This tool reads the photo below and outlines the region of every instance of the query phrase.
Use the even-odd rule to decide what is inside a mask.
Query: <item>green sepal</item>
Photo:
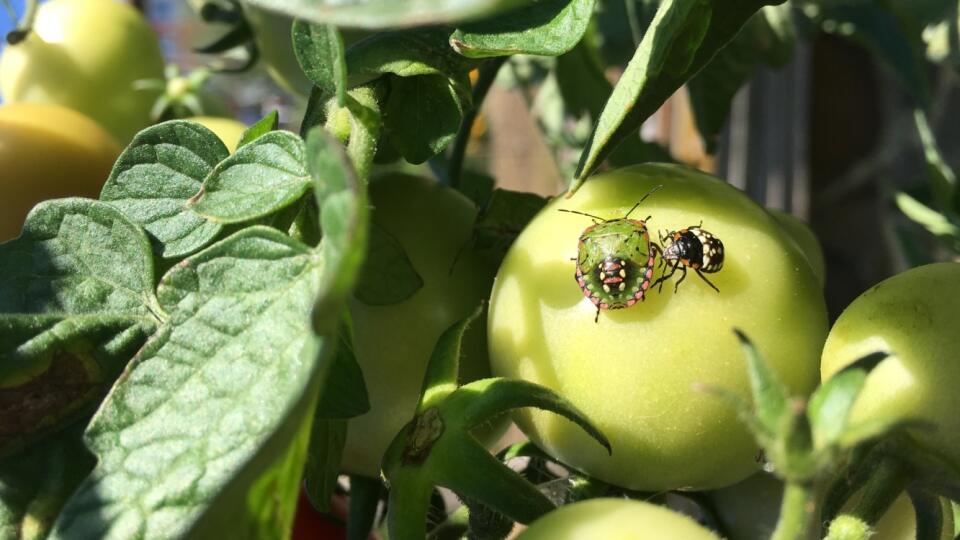
[[[750,383],[755,413],[760,424],[767,433],[773,436],[780,434],[785,415],[789,415],[787,390],[762,358],[753,343],[739,330],[734,330],[746,358],[747,364],[747,372]]]
[[[908,493],[914,510],[916,529],[916,540],[940,540],[943,536],[943,529],[944,521],[943,508],[939,496],[918,490],[908,489]]]
[[[612,448],[608,439],[571,403],[546,387],[520,379],[488,378],[469,383],[459,388],[449,396],[443,407],[452,417],[451,425],[459,424],[469,429],[489,421],[502,414],[518,408],[531,407],[556,413],[575,423],[607,450],[608,454],[612,454]]]
[[[388,507],[388,527],[391,537],[401,540],[424,537],[431,493],[435,486],[447,487],[516,521],[528,523],[554,508],[554,504],[534,486],[484,449],[471,433],[472,429],[509,410],[527,406],[539,407],[561,414],[582,426],[610,452],[610,446],[606,438],[573,406],[548,389],[523,381],[503,379],[485,379],[457,388],[461,338],[468,324],[481,313],[479,308],[472,315],[453,325],[441,335],[427,368],[421,397],[415,417],[394,438],[385,454],[382,469],[390,488]]]
[[[267,114],[244,131],[237,145],[238,149],[243,147],[260,137],[278,129],[279,125],[279,116],[278,112],[274,110]]]
[[[847,428],[849,414],[866,381],[867,375],[878,363],[888,356],[885,352],[878,352],[865,357],[832,376],[815,390],[810,399],[807,410],[807,414],[813,430],[814,445],[817,449],[837,444]]]

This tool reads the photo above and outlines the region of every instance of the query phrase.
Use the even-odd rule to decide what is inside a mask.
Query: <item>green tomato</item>
[[[23,42],[7,46],[0,60],[0,91],[7,103],[23,102],[60,105],[79,111],[101,124],[124,145],[138,132],[150,124],[150,110],[159,95],[159,90],[139,90],[134,87],[137,80],[164,80],[164,63],[156,36],[146,20],[132,6],[113,0],[52,0],[40,5],[33,30]]]
[[[821,245],[816,236],[807,224],[791,214],[775,209],[769,209],[770,212],[792,239],[797,243],[809,262],[822,288],[826,280],[826,269],[823,251]]]
[[[350,420],[342,465],[345,472],[378,478],[382,457],[392,439],[414,414],[426,366],[441,333],[457,321],[469,315],[489,293],[496,267],[493,262],[470,250],[465,250],[451,273],[451,264],[470,238],[476,213],[474,205],[460,193],[424,178],[394,174],[376,180],[371,185],[372,220],[401,243],[424,285],[409,298],[397,304],[378,306],[367,305],[355,299],[350,304],[353,325],[355,353],[363,372],[371,404],[370,412]],[[461,361],[461,378],[467,381],[489,376],[484,323],[475,323],[465,337]]]
[[[535,521],[527,530],[520,534],[517,540],[660,540],[664,539],[685,540],[720,540],[717,535],[701,526],[689,517],[672,511],[664,507],[640,501],[608,498],[599,498],[564,506]]]
[[[817,366],[827,326],[826,310],[817,279],[799,248],[764,209],[726,182],[680,165],[646,164],[592,177],[571,199],[557,198],[535,217],[511,248],[497,276],[491,299],[488,322],[492,369],[496,375],[526,379],[549,387],[571,401],[593,421],[612,442],[612,456],[571,423],[547,412],[523,410],[514,419],[535,443],[561,461],[610,483],[638,490],[707,489],[740,481],[757,469],[755,441],[722,399],[693,390],[696,383],[707,383],[749,396],[744,357],[732,330],[739,327],[750,337],[793,394],[807,394],[817,384]],[[661,184],[665,187],[650,196],[631,217],[651,216],[649,228],[675,230],[700,223],[725,243],[725,267],[708,277],[720,289],[718,294],[692,270],[675,294],[673,281],[665,284],[661,293],[651,288],[645,301],[625,309],[602,311],[594,324],[595,307],[583,295],[574,277],[579,235],[591,222],[590,218],[557,211],[566,208],[606,218],[622,217],[650,189]]]
[[[960,468],[960,395],[954,385],[960,378],[960,362],[956,356],[960,346],[960,263],[938,263],[911,269],[879,283],[854,300],[842,313],[831,330],[823,352],[821,371],[823,380],[866,354],[881,351],[891,354],[869,374],[864,388],[851,412],[851,423],[884,418],[911,418],[925,420],[937,428],[912,431],[911,438],[917,445],[945,460],[955,468]]]
[[[775,477],[766,473],[759,473],[740,483],[707,494],[723,532],[728,540],[768,540],[777,524],[784,484]],[[916,538],[916,516],[911,502],[907,494],[901,494],[876,524],[874,540],[912,540]],[[949,501],[941,499],[944,519],[941,540],[949,540],[953,538],[954,521]]]

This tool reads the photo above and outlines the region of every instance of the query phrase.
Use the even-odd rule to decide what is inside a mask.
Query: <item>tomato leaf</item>
[[[20,238],[0,245],[0,384],[0,424],[4,425],[0,439],[0,455],[6,455],[70,423],[97,404],[127,362],[158,325],[163,314],[153,293],[153,261],[149,241],[141,228],[127,219],[119,210],[103,202],[81,199],[65,199],[41,203],[29,215]]]
[[[778,2],[765,2],[761,0],[665,0],[660,6],[655,17],[603,110],[581,159],[570,193],[574,193],[590,173],[607,157],[617,144],[632,133],[672,95],[679,87],[711,60],[717,52],[735,36],[749,17],[765,4]]]
[[[586,32],[596,4],[596,0],[542,0],[502,16],[463,25],[450,36],[450,43],[455,50],[464,56],[475,58],[521,54],[556,56],[563,54],[573,48]]]
[[[335,97],[339,107],[345,106],[347,80],[347,71],[344,56],[344,45],[342,37],[336,27],[328,24],[315,24],[302,20],[298,20],[293,23],[292,30],[293,48],[298,62],[306,75],[315,86],[327,98]]]
[[[960,213],[960,188],[957,184],[957,179],[953,170],[943,159],[933,131],[929,125],[926,114],[923,110],[917,109],[914,114],[916,127],[924,150],[928,178],[938,207],[944,212]],[[908,216],[924,225],[924,222],[917,219],[905,211]],[[903,210],[903,206],[898,195],[898,204]]]
[[[162,304],[171,315],[170,322],[140,352],[90,424],[86,441],[99,459],[97,467],[64,510],[53,537],[85,531],[91,536],[126,535],[149,528],[153,537],[181,536],[194,525],[214,498],[227,488],[230,481],[271,437],[298,398],[315,367],[307,318],[323,267],[310,250],[271,228],[251,227],[177,264],[163,279],[157,292]],[[235,531],[251,525],[239,519]],[[121,492],[110,489],[117,483],[126,487]],[[160,515],[170,519],[152,523]]]
[[[6,538],[46,538],[63,504],[93,467],[95,462],[83,445],[82,438],[84,423],[81,422],[44,441],[26,453],[8,458],[0,463],[0,534]]]
[[[287,131],[273,131],[262,136],[241,148],[220,163],[204,181],[202,191],[189,202],[190,209],[214,222],[223,223],[237,223],[263,217],[278,211],[299,200],[310,187],[310,178],[305,167],[304,144],[300,137]]]
[[[238,149],[250,143],[256,139],[270,132],[278,129],[279,123],[279,116],[277,111],[272,111],[244,131],[237,146]]]
[[[256,226],[240,232],[177,264],[161,281],[157,297],[170,315],[168,322],[137,356],[99,410],[86,433],[86,443],[98,457],[97,467],[66,505],[54,529],[53,538],[75,535],[162,538],[184,536],[281,537],[290,530],[321,380],[325,370],[321,368],[364,250],[366,200],[341,148],[313,132],[307,146],[314,152],[335,155],[308,155],[308,170],[325,181],[317,184],[325,239],[314,250],[273,229]]]
[[[708,153],[715,153],[719,136],[728,118],[732,101],[740,89],[757,71],[762,64],[778,67],[791,60],[796,36],[790,16],[791,5],[786,3],[779,6],[766,6],[749,19],[741,32],[710,61],[687,85],[697,127],[704,140]]]
[[[331,24],[338,26],[374,29],[443,24],[489,16],[516,6],[527,4],[533,0],[409,0],[402,2],[395,0],[250,0],[251,4],[318,23]]]
[[[368,253],[354,295],[359,300],[369,305],[386,305],[398,303],[412,296],[423,286],[423,280],[416,270],[399,241],[383,228],[373,223],[370,228]]]
[[[478,213],[474,227],[474,241],[479,249],[494,249],[504,254],[519,234],[533,218],[547,204],[547,199],[533,193],[519,192],[502,189],[495,189],[487,202]]]
[[[479,65],[478,61],[463,57],[455,52],[448,42],[449,29],[437,28],[386,32],[375,34],[351,45],[346,52],[346,57],[351,87],[361,84],[385,74],[391,74],[400,77],[412,77],[424,75],[441,75],[459,84],[458,91],[468,97],[470,92],[470,84],[465,75],[473,68]]]
[[[392,78],[390,94],[384,107],[384,126],[390,142],[399,153],[410,163],[421,164],[441,151],[454,140],[464,114],[463,104],[455,90],[446,79],[436,76],[421,76],[409,78]]]
[[[930,233],[935,236],[950,239],[960,248],[960,225],[945,214],[931,208],[903,192],[897,192],[894,197],[895,202],[902,213],[913,221],[922,226]]]
[[[121,210],[128,218],[144,227],[159,244],[158,252],[165,258],[178,258],[194,252],[209,244],[221,231],[221,225],[209,221],[190,210],[186,202],[199,192],[203,181],[218,163],[229,155],[228,150],[213,132],[198,123],[175,120],[147,128],[136,135],[118,159],[101,193],[101,199]]]

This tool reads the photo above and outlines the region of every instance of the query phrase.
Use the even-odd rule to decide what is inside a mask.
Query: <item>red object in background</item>
[[[301,490],[292,532],[292,540],[346,540],[346,528],[341,524],[332,522],[331,518],[320,513],[315,510],[303,490]]]

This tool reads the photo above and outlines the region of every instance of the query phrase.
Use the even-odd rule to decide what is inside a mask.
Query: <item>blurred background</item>
[[[745,29],[720,67],[682,87],[643,127],[640,136],[648,153],[634,160],[674,160],[710,171],[741,188],[767,207],[784,210],[809,223],[823,246],[827,269],[826,294],[832,317],[869,286],[901,270],[930,261],[957,258],[956,209],[936,208],[931,197],[931,175],[949,176],[960,157],[960,125],[950,121],[957,111],[956,56],[957,3],[931,0],[906,1],[834,0],[827,2],[795,2],[767,9],[764,28]],[[571,53],[559,58],[514,57],[502,68],[475,125],[467,156],[467,166],[490,173],[502,187],[553,196],[566,188],[597,111],[597,104],[576,102],[578,87],[615,84],[656,4],[655,0],[605,0],[588,39]],[[249,124],[276,109],[284,126],[296,130],[310,85],[300,73],[289,43],[289,19],[245,7],[240,21],[224,15],[232,4],[224,0],[219,9],[205,8],[203,0],[140,0],[133,4],[145,13],[159,36],[166,61],[185,74],[197,69],[213,68],[201,91],[219,112]],[[717,93],[732,96],[728,117],[714,118],[698,113],[698,103]],[[10,31],[23,10],[23,0],[11,0],[0,20],[0,31]],[[908,218],[894,196],[902,191],[916,203]],[[594,79],[583,68],[600,66]],[[248,25],[246,37],[237,33],[241,25]],[[930,138],[919,137],[929,126]]]

